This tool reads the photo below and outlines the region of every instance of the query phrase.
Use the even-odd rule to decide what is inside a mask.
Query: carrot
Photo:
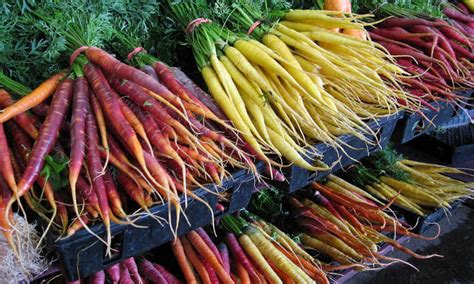
[[[121,264],[123,264],[128,270],[131,274],[132,278],[135,282],[135,283],[139,283],[141,282],[140,280],[141,278],[138,269],[138,267],[133,256],[122,261]]]
[[[167,284],[168,282],[160,272],[155,268],[151,262],[145,259],[144,259],[139,262],[139,267],[140,271],[145,278],[157,284]]]
[[[149,95],[138,85],[130,81],[121,81],[114,75],[109,76],[109,80],[114,88],[121,94],[128,97],[132,101],[143,109],[149,112],[154,117],[156,122],[162,125],[162,131],[172,137],[176,136],[176,133],[186,140],[187,143],[192,143],[188,139],[193,136],[183,125],[171,117],[163,106],[154,98]]]
[[[16,194],[17,190],[17,186],[13,169],[12,164],[10,153],[7,140],[5,133],[3,124],[0,124],[0,171],[3,178],[8,185],[11,190]]]
[[[206,269],[204,265],[198,256],[197,253],[186,237],[181,237],[181,242],[183,246],[186,255],[193,266],[197,271],[199,275],[202,282],[206,284],[210,284],[211,280],[209,274]]]
[[[418,25],[432,27],[440,27],[447,26],[446,24],[439,22],[435,22],[426,20],[419,18],[399,18],[393,17],[385,20],[378,25],[381,27],[408,27]]]
[[[227,246],[224,244],[226,243],[221,243],[218,245],[218,249],[220,257],[222,260],[223,265],[226,272],[230,274],[230,265],[229,252]]]
[[[214,243],[212,241],[210,237],[207,233],[203,228],[198,228],[194,230],[201,238],[209,248],[222,265],[223,263],[223,261],[220,254],[218,249]]]
[[[171,247],[174,255],[180,267],[186,282],[187,283],[197,284],[197,281],[190,263],[188,261],[184,251],[183,245],[179,237],[173,242],[171,243]]]
[[[260,251],[252,241],[246,234],[242,234],[239,238],[239,242],[246,252],[256,265],[263,273],[266,279],[272,283],[282,283],[281,279],[278,276],[275,272],[270,266]]]
[[[199,258],[204,266],[204,267],[206,270],[209,277],[210,281],[211,284],[219,284],[219,280],[214,270],[210,264],[201,256],[199,256]]]
[[[134,281],[131,279],[129,270],[128,270],[126,266],[122,264],[120,264],[120,279],[119,284],[134,284]]]
[[[148,147],[148,149],[151,153],[152,147],[149,140],[146,132],[144,127],[141,122],[135,114],[129,107],[118,95],[118,94],[113,91],[111,93],[115,98],[115,99],[118,103],[121,111],[128,122],[132,127],[138,135],[139,137],[143,139]]]
[[[59,130],[71,100],[72,92],[72,79],[65,79],[58,88],[55,94],[48,114],[40,130],[39,134],[28,161],[28,163],[22,177],[18,183],[18,196],[24,195],[31,187],[38,176],[45,163],[44,159],[52,149],[57,139]]]
[[[107,156],[106,154],[104,165],[104,170],[107,165],[108,165],[109,157],[109,146],[107,136],[107,132],[105,120],[103,111],[97,98],[92,92],[89,93],[90,101],[93,113],[94,113],[101,138],[102,146],[106,152]]]
[[[5,181],[1,175],[0,178],[0,229],[8,244],[14,253],[18,256],[18,250],[14,239],[12,234],[13,230],[11,224],[13,224],[12,215],[12,210],[7,208],[7,203],[12,198],[12,194]]]
[[[303,258],[292,252],[287,251],[287,250],[280,246],[276,246],[277,249],[281,252],[296,265],[302,266],[302,269],[313,279],[317,280],[322,283],[327,283],[328,281],[326,277],[323,272],[312,263],[309,261]]]
[[[84,227],[84,223],[86,226],[89,222],[89,218],[87,215],[87,213],[76,218],[71,224],[67,230],[67,237],[69,237],[75,234],[76,232]],[[81,218],[81,220],[78,219]]]
[[[466,38],[468,37],[463,36],[461,32],[456,32],[456,30],[448,27],[442,27],[438,28],[444,36],[448,38],[456,41],[462,44],[471,48],[472,46],[471,42]],[[438,20],[436,21],[443,22],[442,20]]]
[[[211,97],[198,86],[183,72],[177,68],[173,68],[174,75],[179,82],[189,91],[188,96],[197,104],[202,104],[208,108],[211,111],[218,117],[223,120],[228,120],[227,118],[218,105],[213,101]]]
[[[69,169],[69,182],[73,204],[76,214],[79,215],[77,206],[76,187],[77,180],[81,170],[85,155],[85,128],[87,113],[89,110],[89,90],[87,80],[83,77],[78,77],[74,82],[73,91],[72,106],[73,110],[71,119],[72,123],[71,134],[71,145]]]
[[[62,73],[58,73],[45,81],[28,95],[22,98],[14,104],[4,109],[0,116],[0,123],[3,123],[8,120],[15,116],[28,110],[42,102],[52,95],[58,85],[60,80],[64,78],[66,74]]]
[[[159,80],[154,68],[152,66],[148,65],[144,65],[142,66],[141,67],[141,71],[142,71],[151,77],[155,80],[159,82]]]
[[[125,218],[126,217],[126,213],[124,212],[120,198],[119,192],[118,192],[111,174],[110,171],[106,171],[103,176],[104,184],[107,196],[108,201],[113,213],[117,216],[121,218]]]
[[[448,17],[455,20],[468,23],[474,22],[474,18],[468,15],[466,15],[453,8],[447,7],[447,6],[443,9],[443,13]]]
[[[94,284],[105,284],[105,275],[104,271],[100,271],[95,273],[90,277],[89,283]]]
[[[235,263],[236,271],[239,278],[241,284],[251,284],[248,272],[245,269],[239,262]]]
[[[99,142],[96,124],[93,114],[89,112],[87,116],[86,123],[86,146],[88,151],[86,157],[89,174],[91,178],[94,190],[97,196],[101,216],[103,220],[105,226],[107,230],[107,244],[110,244],[111,239],[110,230],[110,210],[107,198],[106,189],[104,183],[103,177],[101,173],[102,171],[101,159],[100,154],[98,148]],[[110,249],[108,247],[108,252]]]
[[[118,181],[123,189],[128,193],[126,194],[142,208],[144,209],[148,208],[148,207],[145,201],[145,196],[144,192],[140,189],[138,187],[131,179],[124,174],[120,172],[117,176]]]
[[[182,282],[175,277],[175,276],[168,271],[162,266],[158,264],[153,264],[153,265],[163,276],[166,280],[168,284],[179,284]]]
[[[225,240],[230,250],[233,257],[234,261],[241,264],[249,274],[251,280],[255,282],[256,283],[260,281],[260,280],[256,272],[246,254],[240,245],[238,240],[237,239],[234,234],[230,233],[229,233],[225,236]]]
[[[117,284],[119,282],[120,278],[120,265],[121,264],[117,263],[113,265],[111,265],[105,269],[109,277],[112,281],[113,284]]]
[[[145,161],[142,147],[134,130],[123,115],[116,97],[112,95],[112,91],[101,70],[89,63],[84,66],[85,74],[99,100],[111,123],[115,130],[129,148],[138,162],[145,172],[148,172]]]
[[[227,274],[219,260],[212,251],[201,238],[198,233],[192,231],[187,234],[187,238],[188,238],[190,243],[195,247],[197,251],[199,251],[204,259],[209,262],[215,271],[220,280],[225,283],[233,283],[232,279],[230,278],[229,274]]]
[[[31,138],[36,139],[39,133],[30,115],[29,115],[25,112],[21,113],[20,113],[13,117],[13,118],[18,125],[25,131],[26,131]],[[5,108],[14,104],[15,102],[12,98],[9,93],[2,89],[0,89],[0,107],[1,107]]]

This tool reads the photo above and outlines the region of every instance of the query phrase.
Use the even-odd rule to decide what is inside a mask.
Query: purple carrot
[[[189,95],[195,102],[199,102],[205,105],[209,109],[218,117],[223,120],[229,120],[225,115],[220,108],[209,95],[200,88],[183,72],[178,68],[171,68],[171,70],[174,74],[177,80],[189,91]]]
[[[90,277],[90,279],[89,283],[92,284],[105,284],[105,275],[104,271],[100,271],[98,272],[97,272]]]
[[[163,276],[166,280],[167,280],[168,284],[181,284],[182,282],[167,270],[162,266],[158,264],[153,264],[153,265]]]
[[[112,283],[117,284],[120,280],[120,264],[118,263],[115,264],[110,266],[105,269],[109,277],[112,281]]]
[[[457,6],[461,11],[463,13],[467,15],[469,15],[470,14],[469,9],[463,4],[465,3],[459,2],[457,5]]]
[[[462,44],[471,48],[471,42],[467,38],[465,34],[467,32],[464,32],[461,30],[456,31],[455,29],[451,28],[444,27],[440,27],[439,29],[443,34],[444,36],[453,40],[455,40]]]
[[[444,35],[436,29],[430,27],[422,26],[412,26],[414,27],[410,27],[410,30],[416,33],[420,33],[424,32],[425,33],[430,33],[434,35],[432,36],[438,36],[440,40],[439,41],[440,46],[447,52],[448,52],[450,56],[455,59],[457,57],[456,56],[453,49],[452,48]]]
[[[153,67],[149,65],[143,65],[141,68],[142,71],[151,77],[158,82],[160,82],[161,83]]]
[[[140,271],[145,278],[157,284],[167,284],[168,282],[161,273],[161,272],[156,269],[151,262],[145,259],[143,259],[143,260],[139,262],[139,267]]]
[[[73,90],[72,107],[73,110],[71,119],[72,123],[71,134],[71,145],[69,169],[69,182],[71,190],[71,194],[75,210],[78,213],[76,194],[76,183],[81,170],[85,155],[85,131],[86,119],[89,108],[89,90],[87,80],[83,77],[78,77],[74,82]]]
[[[454,20],[455,20],[468,23],[473,22],[474,22],[474,18],[468,15],[466,15],[457,10],[453,8],[447,7],[446,6],[443,10],[443,13],[448,17]]]
[[[320,193],[319,191],[315,191],[313,195],[312,194],[312,198],[315,202],[324,207],[328,210],[336,217],[341,220],[343,219],[337,211],[333,205],[330,200],[329,200]]]
[[[44,102],[43,102],[32,108],[31,109],[32,112],[38,116],[42,118],[46,117],[46,116],[49,111],[49,105]]]
[[[134,284],[134,282],[131,277],[130,274],[130,273],[126,266],[122,264],[120,264],[120,279],[119,284]]]
[[[140,282],[140,276],[137,265],[133,256],[122,261],[121,264],[125,266],[131,274],[131,275],[133,279],[136,283]]]
[[[228,233],[225,238],[227,244],[234,259],[234,261],[239,262],[247,271],[252,281],[255,281],[257,284],[260,280],[250,261],[243,250],[234,234],[230,233]]]
[[[420,79],[425,80],[429,80],[436,81],[436,82],[440,81],[442,85],[446,85],[447,86],[443,78],[439,77],[436,76],[428,72],[422,68],[417,65],[413,64],[409,59],[402,58],[398,58],[400,59],[397,59],[397,63],[403,67],[406,70],[415,75],[419,75],[423,74],[420,78]]]
[[[421,25],[433,27],[445,26],[446,25],[440,22],[434,22],[426,20],[419,18],[401,18],[393,17],[385,20],[381,23],[378,25],[381,27],[408,27],[417,25]]]
[[[30,189],[40,173],[45,163],[45,158],[51,151],[56,143],[61,125],[63,121],[70,103],[72,95],[72,87],[73,81],[70,79],[65,79],[58,87],[54,95],[51,106],[34,145],[25,170],[18,184],[18,196],[22,196]]]
[[[218,245],[218,249],[220,256],[221,257],[224,269],[230,274],[230,263],[229,252],[227,247],[225,243],[221,243]]]
[[[0,124],[0,151],[1,155],[0,156],[0,170],[1,174],[11,190],[14,192],[17,190],[17,186],[15,180],[11,157],[6,136],[5,133],[3,124]]]
[[[210,283],[211,284],[219,284],[219,279],[214,269],[209,263],[209,262],[204,259],[200,254],[199,256],[198,256],[204,267],[209,277]]]

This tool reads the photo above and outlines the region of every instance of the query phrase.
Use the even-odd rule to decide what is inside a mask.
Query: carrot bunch
[[[225,1],[219,4],[227,7],[228,14],[214,13],[205,2],[182,2],[168,1],[168,9],[182,27],[191,46],[198,66],[211,95],[258,155],[264,159],[266,153],[275,154],[293,164],[312,171],[325,170],[329,168],[320,162],[318,152],[312,145],[317,141],[340,149],[343,143],[337,137],[343,134],[352,134],[370,143],[365,135],[375,135],[363,120],[393,114],[401,105],[396,102],[396,97],[411,105],[409,97],[397,87],[396,74],[402,70],[384,59],[387,55],[374,47],[371,42],[326,30],[318,24],[363,30],[363,24],[357,23],[357,17],[336,18],[331,16],[334,12],[306,10],[276,11],[281,21],[271,18],[262,1],[236,1]]]
[[[425,216],[435,208],[442,208],[449,209],[452,203],[460,199],[472,197],[474,184],[462,181],[449,176],[449,174],[466,175],[466,172],[455,168],[405,159],[401,158],[393,159],[389,157],[394,155],[389,150],[385,150],[366,159],[363,164],[352,169],[348,176],[362,186],[367,191],[379,200],[385,202],[389,202],[414,213],[420,216]]]
[[[95,284],[103,284],[108,283],[119,284],[142,283],[171,284],[177,284],[182,283],[177,277],[170,272],[163,266],[159,264],[151,262],[144,257],[131,257],[118,263],[111,265],[102,271],[99,271],[90,276],[86,279],[80,279],[76,281],[68,281],[65,283],[72,284],[88,283]]]
[[[455,25],[451,25],[443,20],[436,20],[432,21],[418,18],[389,18],[370,31],[370,37],[393,55],[397,57],[396,61],[401,67],[416,77],[401,77],[405,89],[420,100],[426,107],[433,108],[427,102],[440,101],[446,101],[454,103],[459,99],[455,92],[459,87],[472,87],[473,73],[472,35],[461,30]]]
[[[214,183],[219,185],[228,174],[227,167],[248,169],[256,174],[256,168],[250,150],[230,123],[201,89],[182,73],[157,60],[151,61],[146,73],[132,66],[121,62],[103,50],[95,47],[87,47],[78,50],[86,54],[77,57],[78,53],[73,55],[72,72],[54,75],[33,91],[29,90],[4,76],[0,78],[2,85],[23,96],[18,102],[5,90],[0,90],[0,104],[4,109],[0,115],[1,173],[11,192],[9,196],[2,193],[2,219],[6,220],[13,204],[23,198],[32,209],[49,221],[49,225],[70,236],[100,217],[109,232],[111,222],[131,223],[127,208],[134,208],[129,199],[145,212],[155,204],[167,202],[175,207],[178,221],[181,213],[180,201],[181,195],[207,203],[191,191],[196,188],[206,189],[204,183]],[[2,222],[2,231],[7,233],[12,229],[8,222]],[[76,217],[70,225],[71,215]],[[109,235],[106,243],[111,243]],[[5,135],[4,126],[9,134]]]

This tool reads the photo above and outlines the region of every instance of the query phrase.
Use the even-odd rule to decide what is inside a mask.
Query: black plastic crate
[[[452,165],[461,164],[470,160],[474,155],[474,125],[469,123],[469,124],[437,130],[430,133],[414,142],[414,145],[422,151],[436,156],[445,163],[454,164]]]
[[[293,165],[285,169],[284,172],[287,181],[283,182],[273,183],[276,187],[285,189],[290,193],[301,189],[310,184],[314,181],[323,178],[332,172],[352,164],[361,159],[367,156],[372,152],[379,150],[387,145],[395,128],[397,122],[401,117],[402,114],[399,113],[372,121],[369,124],[370,128],[376,133],[376,138],[367,134],[366,138],[374,145],[370,145],[364,141],[352,135],[346,135],[340,136],[340,140],[351,146],[350,147],[344,146],[344,151],[329,146],[323,143],[318,143],[315,147],[318,151],[324,155],[323,162],[329,165],[339,161],[330,171],[318,172],[313,172]]]
[[[393,137],[395,141],[403,144],[431,131],[437,126],[449,120],[453,115],[455,109],[452,105],[445,102],[441,102],[439,103],[433,103],[432,105],[439,110],[438,112],[430,109],[423,111],[424,117],[417,113],[406,113],[403,119],[400,120],[395,130]]]
[[[409,212],[405,210],[399,210],[403,212],[403,216],[405,220],[410,226],[415,226],[411,232],[418,234],[422,234],[426,232],[430,227],[434,225],[434,223],[438,223],[444,218],[450,215],[452,211],[459,207],[464,201],[464,199],[459,199],[450,204],[452,206],[448,209],[438,208],[431,213],[425,217],[421,217],[413,213]]]
[[[112,257],[105,257],[106,245],[85,230],[81,230],[68,239],[60,239],[52,232],[48,233],[46,240],[49,249],[57,255],[60,269],[68,282],[87,277],[96,272],[102,270],[107,266],[121,261],[127,258],[144,253],[162,244],[174,239],[170,225],[164,222],[161,224],[149,215],[144,215],[134,222],[136,226],[112,223],[111,227],[112,243]],[[205,187],[213,192],[231,192],[230,198],[224,202],[224,211],[215,209],[218,202],[218,195],[202,189],[194,189],[194,194],[205,200],[214,211],[214,216],[220,216],[233,213],[247,205],[256,182],[253,175],[244,170],[240,170],[225,180],[218,186],[211,184]],[[212,222],[212,216],[210,210],[203,203],[188,197],[187,206],[184,210],[189,222],[181,215],[177,234],[181,235]],[[174,229],[176,223],[174,207],[168,208],[168,203],[150,208],[150,212],[155,216],[168,220],[169,209],[172,217],[171,225]],[[106,230],[102,223],[91,227],[92,231],[102,238],[106,239]],[[186,207],[184,195],[180,201],[182,208]],[[260,169],[263,164],[257,164]]]

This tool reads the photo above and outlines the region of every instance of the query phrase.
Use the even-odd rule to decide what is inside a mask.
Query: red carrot
[[[99,142],[96,124],[93,114],[89,112],[87,116],[86,123],[86,146],[88,151],[87,154],[87,161],[88,169],[93,185],[93,187],[98,198],[98,204],[99,202],[101,216],[107,229],[107,244],[110,244],[111,237],[110,232],[110,210],[107,198],[106,190],[102,174],[102,170],[101,159],[100,154],[98,148]]]
[[[433,27],[446,26],[445,24],[438,22],[434,22],[426,20],[419,18],[399,18],[393,17],[385,20],[381,23],[378,25],[381,27],[408,27],[418,25]]]
[[[104,271],[100,271],[95,273],[91,276],[89,283],[94,284],[105,284],[105,275]]]
[[[146,210],[147,206],[145,200],[144,192],[140,189],[138,187],[129,177],[122,173],[121,173],[117,175],[117,177],[118,181],[122,188],[126,191],[128,196],[139,205]]]
[[[193,136],[183,125],[171,117],[163,106],[154,98],[150,96],[138,85],[130,81],[121,81],[115,76],[109,76],[109,79],[113,87],[121,94],[129,97],[131,101],[132,101],[143,109],[149,112],[162,127],[162,131],[172,137],[177,134],[181,136],[184,139],[188,139]],[[171,131],[170,127],[175,130]],[[189,143],[193,143],[186,141]]]
[[[126,214],[123,209],[121,200],[110,171],[106,171],[103,176],[104,184],[106,191],[108,201],[113,213],[117,216],[121,218],[125,218]]]
[[[163,276],[166,280],[167,280],[168,284],[179,284],[182,282],[178,279],[172,274],[162,266],[158,264],[153,264],[153,265]]]
[[[155,268],[151,262],[145,259],[144,259],[139,262],[139,267],[140,271],[145,278],[157,284],[167,284],[168,282],[160,272]]]
[[[110,279],[112,280],[113,284],[117,284],[119,282],[120,278],[120,264],[118,263],[115,264],[110,266],[105,269],[105,270],[109,276]]]
[[[45,163],[44,157],[49,154],[57,140],[59,130],[71,100],[72,92],[72,79],[65,79],[58,88],[53,98],[49,112],[40,130],[38,137],[34,146],[24,173],[23,174],[21,179],[18,184],[18,195],[21,196],[29,190],[38,176]]]
[[[474,54],[457,43],[451,39],[448,39],[451,46],[459,57],[464,58],[471,59],[469,60],[474,60]]]
[[[240,245],[238,240],[237,239],[234,234],[230,233],[228,233],[225,237],[226,242],[229,247],[230,250],[235,262],[237,262],[241,264],[247,271],[252,281],[256,281],[254,282],[257,283],[261,280],[260,279],[252,265],[251,262]]]
[[[69,169],[69,181],[74,208],[78,214],[76,191],[76,183],[81,170],[85,155],[85,130],[87,113],[89,112],[89,90],[87,80],[83,77],[78,77],[74,82],[72,104],[73,111],[71,119],[72,123],[71,134],[71,145]]]
[[[106,112],[110,122],[119,136],[123,138],[123,142],[127,145],[142,168],[148,175],[148,171],[143,154],[143,150],[135,132],[122,113],[119,105],[115,97],[111,95],[112,91],[101,70],[90,63],[85,65],[84,70],[87,78],[90,82],[95,93],[99,99],[104,111]]]
[[[472,47],[471,43],[466,37],[462,35],[462,31],[456,32],[453,28],[441,27],[439,29],[447,38],[458,41],[458,42],[467,46],[470,48]]]

